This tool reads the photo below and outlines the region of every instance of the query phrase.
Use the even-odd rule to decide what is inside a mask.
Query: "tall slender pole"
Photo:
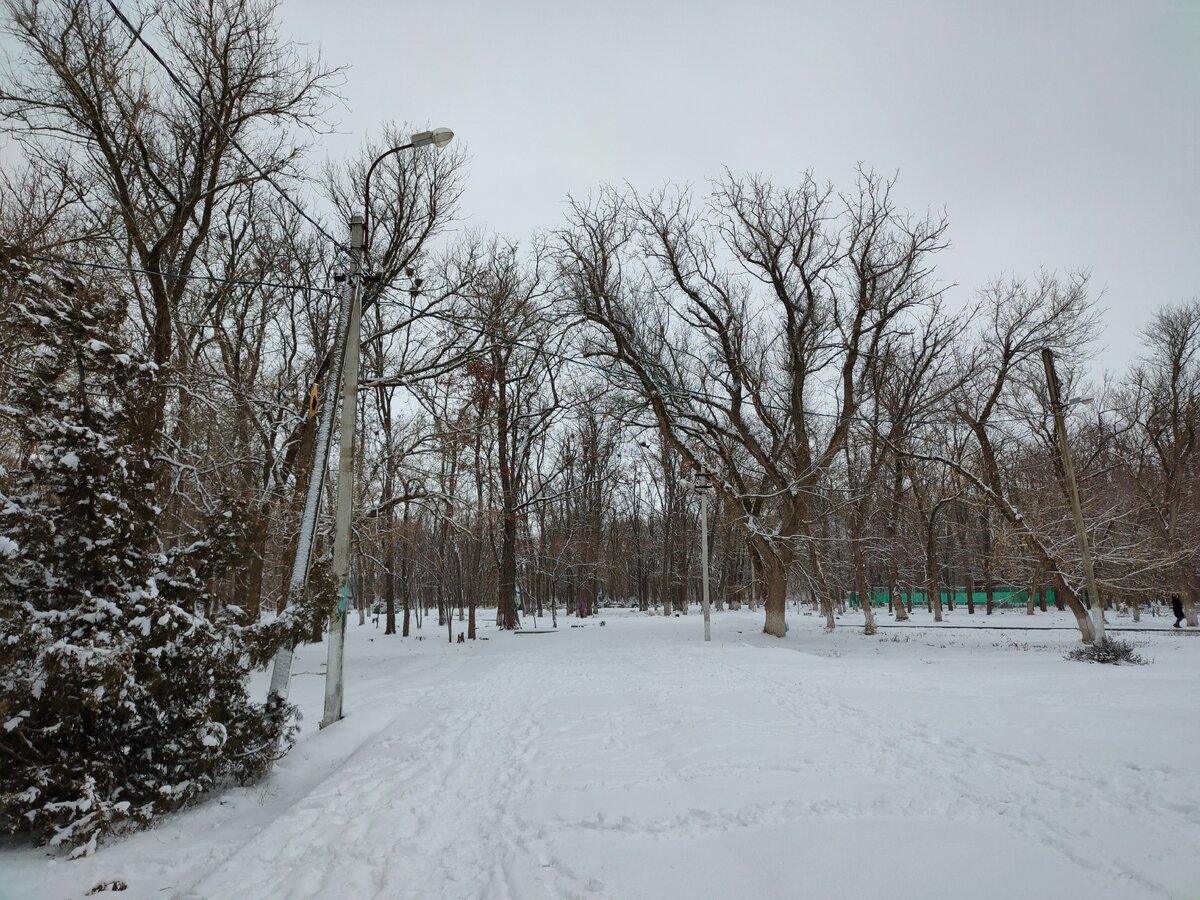
[[[350,322],[347,330],[343,371],[338,480],[332,574],[337,593],[337,604],[328,626],[328,649],[324,711],[320,727],[325,727],[341,719],[344,687],[343,671],[345,626],[350,597],[350,554],[354,483],[353,472],[359,367],[362,286],[362,253],[365,229],[363,216],[356,214],[351,217],[351,265],[349,278],[351,294]]]
[[[1051,404],[1077,537],[1082,556],[1086,588],[1091,604],[1093,639],[1097,643],[1105,640],[1105,627],[1103,615],[1103,604],[1096,585],[1092,559],[1084,525],[1072,457],[1067,437],[1063,405],[1060,394],[1060,386],[1055,367],[1052,349],[1044,348],[1042,354]]]
[[[704,641],[711,641],[710,603],[709,586],[708,535],[707,522],[708,518],[707,497],[707,490],[702,488],[700,492],[701,506],[701,551],[702,573],[702,605],[704,625]]]
[[[299,604],[307,582],[318,523],[318,512],[328,466],[334,422],[337,416],[337,400],[343,368],[345,348],[345,335],[350,323],[353,300],[353,286],[347,282],[343,295],[333,347],[331,362],[327,375],[325,394],[319,411],[312,462],[286,600],[287,609],[292,609]],[[268,696],[268,705],[276,705],[284,702],[288,699],[293,653],[291,644],[279,647],[275,657]]]

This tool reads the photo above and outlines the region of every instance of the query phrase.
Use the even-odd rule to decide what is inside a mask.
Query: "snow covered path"
[[[894,630],[869,638],[850,628],[825,636],[814,617],[794,616],[788,640],[762,637],[759,614],[716,614],[713,644],[703,644],[700,617],[665,619],[620,612],[548,635],[509,635],[486,629],[489,641],[450,646],[432,629],[424,641],[387,638],[370,626],[348,630],[346,721],[318,733],[323,646],[300,650],[293,694],[307,714],[299,745],[260,788],[234,791],[80,862],[68,863],[25,848],[0,852],[0,897],[77,898],[98,881],[119,878],[130,886],[120,897],[251,898],[580,898],[1010,897],[1180,898],[1200,895],[1200,638],[1180,634],[1138,635],[1153,666],[1116,668],[1065,662],[1071,632]],[[1067,624],[1050,612],[1028,624]]]

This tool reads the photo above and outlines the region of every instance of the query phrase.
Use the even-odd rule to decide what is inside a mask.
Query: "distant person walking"
[[[1174,628],[1181,628],[1181,623],[1184,619],[1184,610],[1180,594],[1176,593],[1171,595],[1172,609],[1176,619],[1174,623]]]

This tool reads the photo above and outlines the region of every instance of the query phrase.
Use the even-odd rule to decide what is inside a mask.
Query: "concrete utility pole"
[[[365,256],[369,245],[366,216],[370,213],[370,180],[374,171],[385,158],[409,149],[432,146],[440,151],[453,139],[453,132],[445,127],[413,134],[408,143],[389,149],[377,157],[368,169],[364,183],[364,213],[351,216],[351,267],[349,275],[350,318],[345,337],[342,385],[343,392],[340,425],[340,453],[332,572],[336,588],[337,606],[329,622],[324,711],[319,727],[323,728],[342,719],[344,687],[344,643],[346,619],[350,600],[350,571],[354,482],[353,467],[359,373],[360,339]]]
[[[708,493],[709,487],[707,483],[698,483],[696,487],[701,499],[701,554],[702,576],[702,604],[704,627],[704,638],[706,642],[711,640],[709,575],[708,529],[707,525],[708,515]]]
[[[345,343],[342,339],[349,325],[353,286],[347,284],[344,290],[329,368],[326,375],[325,395],[318,409],[318,418],[312,463],[286,600],[287,607],[292,608],[298,604],[306,586],[318,524],[320,500],[325,481],[332,441],[333,426],[337,411],[337,395],[343,369]],[[291,646],[283,646],[276,652],[268,696],[268,705],[279,705],[288,699],[293,653]]]
[[[1060,386],[1055,367],[1053,353],[1049,348],[1043,348],[1042,354],[1051,404],[1077,537],[1082,556],[1086,588],[1091,605],[1093,632],[1093,641],[1098,643],[1105,639],[1105,625],[1103,615],[1103,604],[1096,585],[1092,559],[1084,525],[1072,457],[1067,437],[1063,404],[1060,393]]]
[[[354,482],[353,470],[359,372],[363,272],[362,263],[365,229],[363,215],[356,214],[351,217],[351,265],[348,279],[351,296],[350,320],[346,336],[342,383],[342,401],[340,417],[340,446],[332,572],[337,593],[337,606],[329,621],[324,713],[319,727],[323,728],[342,718],[344,638],[350,595],[350,553]]]

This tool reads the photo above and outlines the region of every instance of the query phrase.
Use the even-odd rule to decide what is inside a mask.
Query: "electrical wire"
[[[204,114],[261,177],[306,221],[321,235],[333,244],[338,251],[349,252],[349,247],[335,238],[303,209],[248,153],[205,106],[199,95],[192,92],[166,61],[142,35],[113,0],[105,1],[133,37],[158,63],[179,91]],[[141,273],[183,279],[205,280],[216,283],[284,288],[332,293],[325,289],[301,286],[218,278],[210,276],[191,276],[65,260],[55,260],[42,257],[29,257],[46,261],[133,273]],[[509,340],[510,344],[558,359],[566,363],[599,371],[614,380],[624,380],[627,386],[633,386],[627,373],[515,340]],[[710,403],[723,403],[727,398],[686,389],[658,390],[666,396],[684,396]],[[806,410],[804,415],[879,424],[865,417]],[[493,337],[489,333],[472,327],[464,322],[435,314],[426,314],[432,318],[443,320],[472,331],[484,337]],[[1027,418],[990,419],[987,424],[1024,423]],[[950,426],[962,423],[952,421],[923,420],[920,424]],[[763,403],[761,407],[786,414],[792,413],[789,408]],[[392,299],[394,305],[409,305]]]
[[[204,275],[188,275],[39,255],[27,254],[21,258],[63,265],[130,274],[153,275],[181,280],[205,282],[237,286],[272,288],[324,294],[333,297],[337,292],[321,287],[245,279],[233,279]],[[627,389],[638,390],[644,386],[622,370],[514,339],[507,339],[506,343],[582,368],[601,373],[609,380]],[[723,404],[729,399],[690,389],[665,389],[656,386],[657,391],[665,396],[685,397],[709,404]],[[468,322],[439,313],[425,312],[421,317],[434,319],[466,330],[484,338],[495,338],[493,334]],[[370,299],[413,310],[412,304],[391,296],[385,291],[377,291]],[[952,426],[962,423],[954,420],[921,419],[913,424],[929,426]],[[822,418],[842,419],[841,414],[805,409],[804,415]],[[1028,418],[1014,417],[989,420],[988,424],[1028,423]],[[791,409],[763,402],[761,407],[785,414],[791,414]],[[880,424],[864,416],[849,416],[848,420],[875,425]]]
[[[135,27],[113,0],[106,0],[107,4],[133,37],[154,59],[164,70],[177,89],[203,114],[244,158],[261,178],[267,182],[288,204],[322,236],[341,250],[349,249],[331,235],[324,227],[304,210],[251,156],[225,128],[213,113],[209,112],[199,95],[192,92],[166,61],[142,35],[140,30]]]
[[[33,254],[21,254],[20,259],[35,260],[52,264],[131,274],[152,275],[176,280],[195,281],[237,286],[261,287],[320,293],[331,295],[335,292],[320,287],[247,279],[236,279],[207,275],[184,275],[179,273],[155,271],[140,268],[62,258]]]

